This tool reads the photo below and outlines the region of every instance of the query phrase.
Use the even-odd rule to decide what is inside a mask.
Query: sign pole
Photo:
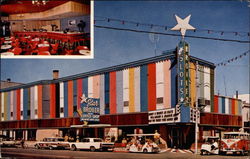
[[[198,124],[198,90],[199,86],[198,79],[198,61],[196,61],[196,102],[195,107],[196,111],[195,112],[196,117],[195,120],[195,153],[197,156],[198,152],[198,135],[199,131]]]

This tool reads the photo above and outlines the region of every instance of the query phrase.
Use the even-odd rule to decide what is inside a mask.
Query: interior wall
[[[78,27],[77,26],[77,25],[80,21],[81,20],[86,23],[85,27],[84,29],[85,33],[90,33],[90,16],[88,15],[86,16],[78,16],[66,18],[61,19],[60,23],[61,25],[61,30],[65,30],[67,28],[71,31],[79,31]],[[73,25],[69,25],[69,21],[74,21],[74,19],[76,23]]]

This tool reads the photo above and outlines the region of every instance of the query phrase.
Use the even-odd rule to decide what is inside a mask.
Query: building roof
[[[139,66],[148,64],[154,62],[159,62],[167,59],[174,60],[175,60],[175,51],[171,51],[173,50],[167,52],[163,52],[164,54],[157,56],[144,59],[131,62],[123,64],[113,66],[105,68],[87,72],[69,76],[64,77],[56,79],[57,80],[41,80],[21,85],[3,89],[0,89],[0,92],[4,92],[17,89],[23,88],[27,88],[31,86],[38,85],[48,84],[61,82],[71,80],[73,80],[86,77],[91,76],[103,74],[110,72],[118,71],[126,69],[133,67],[137,67]],[[209,62],[192,56],[190,56],[190,61],[193,62],[198,61],[199,64],[209,67],[213,69],[215,68],[215,67],[214,63]]]

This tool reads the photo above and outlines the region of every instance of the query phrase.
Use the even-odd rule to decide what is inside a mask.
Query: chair
[[[38,55],[51,55],[49,51],[38,51]]]
[[[20,55],[22,53],[22,49],[17,47],[16,47],[10,51],[12,52],[16,55]]]
[[[71,50],[65,49],[65,55],[73,55],[74,51],[75,50]]]
[[[38,47],[38,51],[49,51],[50,47]]]
[[[57,44],[51,44],[52,50],[51,49],[51,54],[55,55],[56,54],[58,53],[58,49],[59,43],[55,43]]]

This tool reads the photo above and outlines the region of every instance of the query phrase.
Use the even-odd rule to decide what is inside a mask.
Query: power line
[[[162,35],[173,36],[182,36],[178,34],[163,33],[161,32],[146,31],[142,30],[129,29],[123,28],[113,27],[105,26],[97,25],[93,25],[97,28],[100,28],[112,30],[127,31],[141,33],[150,33]],[[199,36],[194,36],[186,35],[185,37],[191,38],[204,39],[211,40],[224,41],[231,42],[246,43],[250,43],[250,41],[246,41],[238,40],[230,39],[214,38]]]

